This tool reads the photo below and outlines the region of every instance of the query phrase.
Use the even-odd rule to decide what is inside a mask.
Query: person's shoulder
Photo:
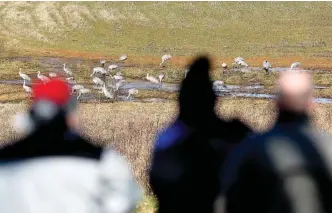
[[[156,141],[154,146],[154,150],[157,151],[164,150],[171,147],[176,144],[180,141],[184,139],[189,133],[190,131],[188,127],[182,122],[179,120],[177,120],[171,124],[165,129],[157,133]]]

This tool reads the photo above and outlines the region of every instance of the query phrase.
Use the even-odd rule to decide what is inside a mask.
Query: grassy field
[[[327,68],[331,67],[332,30],[330,26],[332,4],[328,2],[0,2],[0,55],[44,55],[75,56],[89,58],[110,57],[117,57],[123,53],[127,53],[130,60],[139,63],[158,63],[162,54],[169,53],[175,56],[172,65],[182,65],[187,62],[188,58],[199,52],[208,52],[215,56],[218,63],[222,61],[231,62],[233,58],[240,55],[246,58],[251,65],[260,65],[265,58],[270,59],[274,66],[288,66],[293,60],[301,60],[304,67]]]
[[[211,75],[214,80],[222,80],[227,84],[248,85],[258,83],[264,85],[266,93],[274,93],[273,85],[279,74],[274,73],[268,76],[261,72],[220,74],[220,63],[225,62],[230,65],[235,57],[240,56],[244,57],[250,66],[261,66],[264,60],[269,60],[274,67],[288,67],[293,61],[300,61],[303,68],[312,69],[314,85],[331,86],[332,54],[332,30],[330,26],[332,3],[328,2],[0,2],[0,80],[21,79],[18,75],[19,69],[35,79],[39,70],[47,76],[47,71],[36,57],[45,56],[94,60],[96,66],[101,58],[116,62],[121,54],[127,54],[128,58],[125,63],[133,66],[120,69],[126,79],[144,80],[147,72],[155,76],[164,73],[166,83],[179,83],[183,79],[185,67],[197,53],[209,53],[213,60],[213,71]],[[83,133],[98,143],[112,146],[127,157],[131,164],[135,176],[141,185],[148,191],[146,173],[149,163],[153,141],[158,130],[162,130],[177,115],[176,94],[158,91],[141,90],[136,98],[164,98],[171,101],[164,103],[135,103],[131,102],[80,104],[80,116]],[[239,116],[258,131],[264,131],[272,125],[275,116],[272,103],[266,100],[242,99],[227,98],[219,102],[217,107],[219,115],[226,118],[234,115]],[[27,97],[21,85],[0,85],[0,103],[1,135],[0,142],[4,143],[18,137],[10,126],[10,118],[17,112],[26,108]],[[332,105],[317,105],[312,113],[317,126],[332,133],[332,125],[329,120],[332,114]],[[92,64],[87,62],[67,63],[73,71],[77,82],[92,87],[91,75]],[[139,213],[153,213],[156,207],[154,199],[149,193],[137,209]],[[164,69],[159,67],[160,58],[163,54],[171,54],[173,58]],[[313,91],[316,97],[332,97],[332,92],[330,88]],[[7,57],[28,56],[33,60],[26,62],[18,60],[11,61]]]
[[[104,104],[81,104],[79,109],[82,128],[82,132],[87,136],[91,138],[97,143],[113,146],[116,150],[125,155],[131,164],[135,176],[139,182],[144,188],[148,189],[146,175],[146,173],[149,163],[153,141],[158,131],[163,129],[176,117],[177,111],[177,107],[175,102],[167,103],[126,103]],[[257,131],[263,131],[268,129],[273,123],[275,116],[273,105],[271,102],[260,100],[236,99],[225,99],[218,103],[217,110],[221,117],[228,118],[231,116],[236,116],[240,117]],[[12,129],[10,124],[12,116],[17,112],[25,109],[26,104],[0,104],[0,119],[2,122],[0,133],[2,136],[0,140],[3,143],[18,137]],[[332,132],[332,124],[328,121],[332,115],[332,105],[316,105],[312,112],[313,116],[313,121],[317,126],[326,131]],[[147,196],[138,209],[141,212],[153,212],[155,208],[154,200],[151,196]]]

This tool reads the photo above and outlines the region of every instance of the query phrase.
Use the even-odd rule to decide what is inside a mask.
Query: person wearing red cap
[[[72,213],[105,212],[113,212],[126,213],[134,209],[141,196],[141,190],[135,182],[133,178],[128,164],[119,154],[110,149],[105,149],[88,141],[76,133],[77,122],[76,109],[76,99],[70,95],[70,87],[66,82],[59,79],[54,79],[44,84],[34,84],[32,93],[33,101],[28,112],[17,117],[16,129],[25,132],[27,136],[0,149],[0,191],[5,192],[6,196],[0,196],[1,213],[19,212],[24,213],[51,213],[68,212]]]

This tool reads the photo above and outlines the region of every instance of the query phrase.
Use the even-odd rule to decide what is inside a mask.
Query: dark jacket
[[[65,124],[65,120],[64,116],[57,116],[55,119],[37,128],[35,132],[31,133],[27,137],[6,146],[0,149],[0,191],[4,193],[0,202],[2,213],[18,212],[25,213],[32,213],[41,212],[46,213],[71,212],[75,213],[102,212],[112,212],[127,213],[134,209],[142,196],[142,191],[135,181],[128,163],[123,157],[111,149],[103,148],[91,143],[77,134],[69,131]]]
[[[198,59],[191,67],[186,79],[182,83],[179,98],[179,104],[180,112],[178,117],[174,123],[170,125],[167,129],[159,134],[156,141],[149,175],[150,179],[150,185],[159,202],[158,213],[195,212],[213,212],[213,203],[219,190],[219,169],[232,144],[236,144],[244,138],[250,130],[248,127],[238,120],[234,120],[227,122],[218,118],[214,110],[215,102],[216,98],[212,88],[212,84],[208,76],[209,64],[206,59]]]
[[[259,135],[253,136],[239,146],[235,150],[227,161],[225,168],[225,174],[222,181],[222,187],[223,191],[222,196],[226,198],[226,208],[228,213],[253,212],[257,213],[276,212],[290,213],[293,212],[332,212],[332,204],[329,199],[332,195],[332,170],[330,169],[332,165],[332,151],[331,136],[320,132],[310,124],[308,116],[289,116],[282,114],[279,118],[274,128],[269,132]]]

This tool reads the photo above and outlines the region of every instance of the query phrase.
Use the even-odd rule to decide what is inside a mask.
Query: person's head
[[[309,111],[313,103],[312,98],[312,82],[311,77],[308,73],[304,72],[292,71],[281,73],[280,77],[277,82],[277,88],[278,92],[276,101],[277,107],[280,113],[286,112],[299,115],[304,114],[308,114]]]
[[[193,126],[202,125],[215,114],[214,109],[216,98],[213,88],[212,81],[210,80],[209,71],[211,66],[210,61],[207,56],[201,56],[194,60],[190,67],[186,77],[182,82],[178,101],[180,110],[179,118],[188,124]]]
[[[16,129],[19,131],[23,131],[29,133],[38,131],[59,133],[64,132],[70,129],[75,129],[78,123],[76,109],[76,99],[71,96],[71,92],[70,87],[67,82],[59,79],[53,79],[46,83],[37,83],[33,84],[32,89],[32,94],[33,102],[28,112],[21,115],[16,118]]]

